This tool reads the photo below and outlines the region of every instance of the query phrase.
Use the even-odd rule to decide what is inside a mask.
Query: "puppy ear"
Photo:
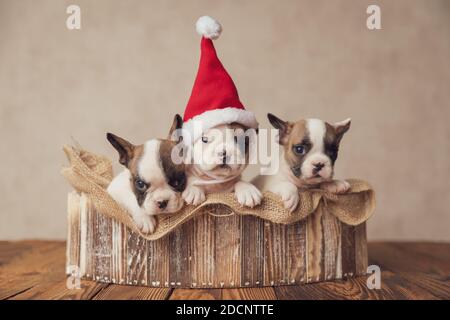
[[[123,165],[127,167],[134,154],[134,150],[135,146],[126,140],[111,133],[107,133],[107,139],[118,152],[119,154],[119,162]]]
[[[292,125],[288,122],[280,119],[274,115],[268,112],[267,116],[269,121],[272,125],[275,128],[279,130],[279,143],[282,145],[286,143],[286,139],[289,133],[291,126]]]
[[[334,123],[333,127],[334,127],[338,141],[339,143],[345,133],[349,130],[351,124],[351,120],[350,118],[346,119],[346,120]]]
[[[183,122],[182,117],[178,114],[177,113],[174,117],[172,125],[169,131],[168,139],[174,141],[178,142],[182,141],[181,128],[182,130]]]

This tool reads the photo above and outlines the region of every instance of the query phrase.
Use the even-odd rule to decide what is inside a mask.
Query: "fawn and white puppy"
[[[197,205],[205,201],[207,193],[220,192],[234,192],[237,200],[241,205],[252,207],[261,203],[262,196],[261,192],[252,184],[241,180],[241,174],[247,166],[249,157],[251,138],[245,131],[247,128],[237,123],[217,125],[216,126],[204,132],[203,135],[191,144],[191,163],[186,167],[187,175],[187,184],[186,189],[183,193],[184,200],[189,204]]]
[[[280,169],[276,175],[257,177],[254,182],[262,191],[267,190],[279,195],[283,200],[285,208],[292,212],[297,207],[299,200],[299,189],[312,188],[321,188],[333,193],[346,193],[350,187],[348,182],[341,180],[333,180],[334,165],[338,155],[339,145],[343,136],[350,128],[351,119],[332,124],[316,119],[303,119],[294,123],[284,121],[269,113],[268,118],[270,122],[279,132],[279,142],[282,147],[282,153],[280,159]]]
[[[113,134],[107,133],[107,139],[119,153],[119,162],[125,166],[124,170],[114,178],[108,187],[107,191],[120,205],[128,211],[141,231],[145,233],[153,233],[157,224],[154,215],[172,213],[181,209],[184,203],[181,195],[185,188],[186,183],[185,166],[183,161],[176,162],[172,161],[172,155],[177,153],[175,148],[179,148],[178,141],[159,139],[152,139],[141,145],[135,145]],[[175,130],[182,127],[182,118],[176,114],[169,135]]]

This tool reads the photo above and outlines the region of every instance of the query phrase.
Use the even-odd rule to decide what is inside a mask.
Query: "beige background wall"
[[[216,46],[222,61],[235,80],[244,103],[257,114],[263,127],[269,127],[264,115],[271,110],[283,118],[318,117],[333,121],[353,117],[352,129],[344,139],[337,167],[338,176],[363,178],[371,182],[378,192],[378,209],[369,224],[369,238],[374,239],[417,239],[450,240],[450,187],[448,182],[450,146],[450,1],[399,1],[312,1],[166,1],[118,1],[0,0],[0,92],[1,182],[0,239],[37,238],[64,238],[66,194],[70,189],[58,172],[65,162],[61,148],[73,135],[84,147],[112,157],[116,155],[103,136],[109,130],[139,143],[150,137],[165,135],[174,113],[183,111],[195,76],[199,52],[199,38],[193,28],[199,15],[208,14],[218,18],[224,26],[224,31]],[[80,4],[82,11],[82,31],[68,31],[65,26],[65,7],[72,3]],[[375,3],[382,7],[382,31],[368,31],[365,26],[367,4]]]

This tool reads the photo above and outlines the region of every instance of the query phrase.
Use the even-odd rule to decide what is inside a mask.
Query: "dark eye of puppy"
[[[169,185],[176,191],[178,192],[182,192],[185,188],[186,184],[186,178],[184,174],[182,175],[180,175],[175,178],[174,178],[169,181]]]
[[[143,181],[139,178],[138,177],[135,181],[135,185],[136,189],[140,192],[145,192],[148,188],[148,184]]]
[[[296,144],[298,145],[294,145],[293,148],[294,153],[295,153],[299,155],[304,155],[306,152],[306,148],[305,146],[301,144]]]
[[[208,138],[206,137],[202,137],[202,142],[204,143],[208,143]]]

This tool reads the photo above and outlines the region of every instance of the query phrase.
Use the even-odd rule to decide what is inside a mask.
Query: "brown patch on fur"
[[[127,167],[129,163],[130,160],[132,159],[135,146],[131,143],[124,139],[118,136],[111,133],[107,133],[106,138],[107,136],[107,139],[111,144],[117,151],[119,154],[119,163]]]
[[[137,175],[138,173],[138,165],[139,161],[143,154],[144,150],[144,145],[137,145],[139,146],[134,146],[133,151],[132,157],[127,166],[127,167],[133,175]]]
[[[284,156],[287,163],[295,176],[300,176],[301,172],[301,167],[303,163],[304,159],[306,155],[312,147],[309,137],[309,133],[306,126],[306,120],[301,120],[294,123],[288,123],[290,128],[286,137],[284,137],[285,143],[283,144],[284,152]],[[298,145],[300,144],[305,147],[305,152],[303,156],[294,152],[294,146]]]
[[[168,183],[175,191],[180,192],[184,191],[186,184],[185,165],[183,160],[180,164],[175,163],[172,159],[172,152],[175,151],[181,158],[181,145],[176,142],[168,140],[160,140],[160,148],[159,153],[161,166],[163,170]]]
[[[128,168],[131,174],[130,183],[131,188],[135,195],[140,206],[145,199],[146,191],[142,192],[136,188],[136,182],[139,178],[138,173],[138,168],[139,159],[141,158],[144,151],[144,145],[140,145],[136,146],[124,139],[108,132],[107,139],[119,153],[119,162],[123,165]]]
[[[290,122],[281,120],[281,119],[270,113],[267,114],[268,118],[273,127],[279,130],[279,141],[278,141],[280,145],[284,145],[287,143],[287,139],[291,134],[291,132],[293,124]]]
[[[131,188],[136,197],[139,206],[141,206],[145,199],[146,195],[146,191],[142,192],[136,188],[136,182],[139,178],[140,179],[138,171],[138,165],[141,157],[142,157],[144,150],[144,145],[139,145],[134,147],[133,156],[127,167],[129,170],[131,174],[130,183]]]
[[[182,117],[178,114],[177,113],[174,117],[171,127],[169,131],[168,138],[166,139],[178,142],[182,141],[182,137],[181,132],[178,132],[178,135],[174,135],[174,132],[177,130],[182,129],[183,123]]]
[[[326,130],[324,141],[324,151],[330,158],[333,164],[336,160],[338,155],[339,147],[341,141],[343,136],[349,129],[351,123],[347,123],[346,125],[336,127],[325,122]]]

